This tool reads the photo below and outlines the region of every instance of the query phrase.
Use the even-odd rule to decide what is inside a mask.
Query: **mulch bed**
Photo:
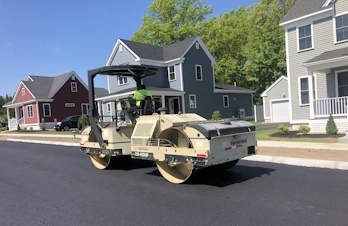
[[[289,133],[287,134],[281,134],[281,132],[277,132],[269,135],[271,137],[291,138],[337,138],[337,139],[345,136],[345,134],[339,134],[331,135],[315,133],[311,134],[302,134],[297,131],[289,131]]]

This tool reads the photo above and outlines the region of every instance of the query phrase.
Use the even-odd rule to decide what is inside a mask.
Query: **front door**
[[[169,113],[172,114],[177,114],[180,110],[179,97],[175,97],[167,99],[169,100]]]

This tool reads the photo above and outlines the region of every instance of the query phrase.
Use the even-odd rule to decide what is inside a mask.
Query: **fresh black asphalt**
[[[96,170],[87,156],[79,151],[78,147],[69,147],[0,141],[0,226],[15,225],[35,226],[44,225],[123,225],[266,225],[347,225],[348,201],[348,171],[298,167],[258,162],[241,161],[232,169],[219,175],[200,175],[190,184],[172,184],[164,180],[152,165],[131,164],[133,169]]]

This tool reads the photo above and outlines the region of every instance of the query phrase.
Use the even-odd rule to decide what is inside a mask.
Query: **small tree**
[[[221,115],[219,111],[214,111],[212,115],[212,120],[221,120]]]
[[[82,128],[89,125],[90,124],[89,121],[88,116],[84,114],[80,116],[78,120],[78,128]]]
[[[338,130],[336,124],[332,115],[331,113],[327,122],[326,129],[326,134],[330,135],[335,134],[337,134]]]

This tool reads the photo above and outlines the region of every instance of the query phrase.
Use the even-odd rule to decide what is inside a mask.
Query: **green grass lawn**
[[[256,121],[248,121],[251,123],[255,125],[259,125],[264,123],[264,121],[254,122]]]
[[[256,139],[260,141],[283,141],[302,142],[313,142],[330,143],[334,143],[338,141],[338,138],[336,137],[330,137],[314,138],[296,137],[287,137],[285,134],[284,137],[271,137],[270,135],[279,131],[276,129],[272,130],[256,131]]]

